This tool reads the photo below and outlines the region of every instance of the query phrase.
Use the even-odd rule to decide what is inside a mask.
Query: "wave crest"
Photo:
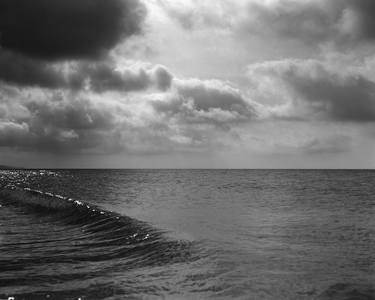
[[[51,262],[81,261],[101,261],[119,258],[127,258],[127,265],[155,265],[187,261],[191,259],[192,247],[192,242],[168,239],[163,231],[156,229],[144,222],[103,209],[85,202],[57,195],[28,188],[7,187],[0,190],[0,201],[5,205],[14,205],[26,208],[37,214],[48,216],[48,221],[53,221],[64,225],[66,229],[73,231],[68,240],[60,241],[54,238],[52,243],[64,245],[64,252],[56,256],[45,257],[33,256],[17,262],[18,265],[25,265],[36,264],[42,260],[51,260]],[[0,260],[2,268],[11,269],[15,267],[13,263]],[[2,244],[1,249],[14,247],[23,243]],[[52,242],[48,240],[37,243],[40,248]]]

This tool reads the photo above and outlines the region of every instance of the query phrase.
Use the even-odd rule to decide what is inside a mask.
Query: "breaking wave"
[[[161,265],[186,261],[191,259],[191,251],[192,243],[187,241],[172,240],[166,236],[164,232],[156,229],[144,222],[106,210],[84,202],[61,196],[28,188],[6,187],[0,191],[0,203],[5,206],[13,206],[20,207],[30,213],[44,218],[47,223],[63,225],[63,234],[59,237],[47,235],[47,238],[34,240],[1,243],[0,250],[26,246],[33,249],[33,255],[21,257],[17,260],[10,261],[0,258],[0,265],[2,270],[11,270],[44,262],[55,263],[94,262],[118,259],[122,259],[121,264],[125,264],[129,267],[137,267],[147,265]],[[53,245],[55,255],[46,255],[45,251],[34,251],[38,246],[47,248]]]

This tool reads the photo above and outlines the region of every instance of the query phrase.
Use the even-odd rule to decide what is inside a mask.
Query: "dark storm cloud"
[[[256,109],[250,101],[243,96],[239,90],[235,89],[220,81],[181,80],[176,80],[173,93],[166,95],[163,100],[157,100],[153,102],[153,106],[158,113],[164,114],[170,118],[175,118],[179,123],[202,124],[214,125],[222,128],[234,123],[247,122],[257,117]]]
[[[106,63],[99,63],[95,64],[91,64],[83,67],[80,72],[80,77],[86,78],[88,81],[92,90],[96,92],[115,91],[138,91],[145,90],[153,86],[161,90],[167,90],[171,85],[173,77],[163,66],[158,66],[148,69],[145,68],[118,70],[114,64]]]
[[[375,1],[371,0],[347,0],[348,7],[352,10],[357,18],[354,20],[358,36],[367,39],[375,40]]]
[[[90,81],[90,85],[93,90],[97,92],[102,92],[110,90],[122,90],[126,91],[133,90],[142,90],[146,89],[149,84],[149,79],[144,69],[140,69],[137,71],[132,71],[128,70],[124,72],[116,71],[113,66],[106,64],[97,64],[88,67],[84,72],[85,72]]]
[[[112,83],[102,87],[101,90],[115,88],[121,85],[126,86],[128,81],[134,80],[131,73],[128,77],[116,78],[117,74],[109,70],[104,74],[104,67],[95,73],[83,72],[81,65],[89,65],[88,59],[105,57],[111,49],[124,39],[134,34],[140,33],[142,24],[145,14],[145,6],[138,0],[32,0],[0,0],[0,81],[20,87],[37,87],[53,89],[61,88],[75,90],[84,88],[84,80],[92,75],[92,81],[110,75]],[[141,84],[141,80],[135,80],[134,84]],[[65,65],[67,61],[71,63],[70,67]],[[131,83],[128,83],[130,89],[134,89]],[[118,86],[113,82],[118,80]],[[98,66],[91,69],[100,69]],[[123,86],[121,90],[127,90]]]
[[[120,70],[116,69],[116,64],[107,61],[95,63],[79,63],[66,66],[62,64],[54,64],[26,57],[22,55],[0,50],[0,81],[20,87],[36,87],[52,89],[67,89],[75,91],[87,89],[100,93],[110,91],[126,92],[131,91],[142,91],[153,87],[163,91],[169,89],[173,79],[173,75],[164,67],[159,65],[152,67],[127,68]]]
[[[0,33],[1,37],[0,44],[3,48],[28,56],[46,60],[65,59],[95,58],[105,54],[124,38],[140,32],[142,23],[145,13],[145,7],[137,0],[19,0],[0,0]]]
[[[55,89],[56,88],[64,88],[77,89],[82,87],[83,82],[80,74],[64,74],[58,66],[41,61],[32,59],[19,54],[16,54],[9,51],[2,51],[0,48],[0,81],[13,84],[17,86],[25,86],[49,88]]]
[[[265,80],[269,83],[268,88],[276,90],[278,97],[291,100],[291,106],[284,113],[290,117],[327,119],[339,121],[347,121],[364,122],[375,121],[375,82],[368,78],[364,74],[340,67],[331,67],[328,62],[323,62],[315,60],[287,60],[272,62],[250,66],[249,71],[251,79],[256,81]]]

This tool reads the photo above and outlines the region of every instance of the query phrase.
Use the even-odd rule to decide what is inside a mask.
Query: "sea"
[[[272,299],[320,299],[365,300],[375,299],[375,171],[367,170],[141,170],[0,170],[0,299]]]

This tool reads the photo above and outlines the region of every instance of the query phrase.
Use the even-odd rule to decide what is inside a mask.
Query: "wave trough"
[[[86,273],[86,277],[97,276],[98,263],[100,272],[106,269],[129,269],[186,262],[192,259],[192,242],[172,240],[165,236],[165,232],[158,230],[143,222],[98,207],[84,202],[46,192],[25,188],[7,187],[0,190],[0,200],[3,207],[14,207],[24,214],[44,223],[39,227],[40,233],[29,232],[29,238],[15,239],[11,236],[0,244],[0,253],[10,253],[16,249],[19,253],[16,260],[12,254],[12,259],[6,255],[0,258],[0,269],[4,272],[10,272],[21,271],[39,264],[49,265],[56,264],[70,264],[82,269],[82,263],[90,263],[95,265],[94,274]],[[22,283],[22,277],[13,276],[7,279],[2,278],[2,283],[8,285]],[[73,278],[82,275],[79,271],[77,275],[71,274],[67,275]],[[43,283],[43,276],[38,275],[36,279]],[[49,233],[47,227],[53,228]],[[24,278],[25,282],[30,279]],[[36,228],[35,224],[30,226]]]

